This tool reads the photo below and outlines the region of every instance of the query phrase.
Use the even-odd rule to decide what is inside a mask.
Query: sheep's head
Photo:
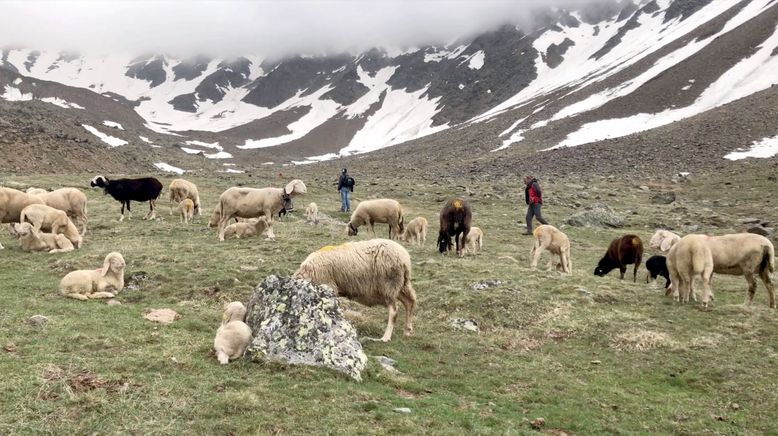
[[[104,176],[100,175],[97,176],[91,180],[90,185],[92,187],[96,187],[105,188],[107,184],[107,180]]]
[[[11,234],[17,238],[21,238],[33,233],[33,228],[30,223],[24,222],[26,223],[13,223],[11,226]]]
[[[354,226],[353,225],[350,221],[348,224],[348,235],[351,236],[356,236],[358,233],[358,228]]]
[[[246,307],[240,302],[235,301],[230,303],[225,306],[225,311],[223,317],[222,324],[232,321],[244,321],[247,311]]]
[[[601,259],[594,271],[593,274],[596,276],[602,277],[604,276],[614,269],[614,266],[608,265],[605,261],[605,259]]]
[[[293,209],[291,194],[286,191],[285,187],[282,191],[282,209],[286,210],[287,211],[292,211]]]
[[[451,243],[448,234],[444,231],[440,231],[437,242],[438,248],[440,253],[443,254],[450,250]]]
[[[109,271],[118,274],[122,273],[126,265],[125,261],[120,253],[116,252],[113,252],[108,254],[104,260],[102,271],[102,275],[105,276]]]
[[[221,218],[221,215],[219,206],[217,206],[212,213],[208,225],[208,227],[215,227],[218,225]]]

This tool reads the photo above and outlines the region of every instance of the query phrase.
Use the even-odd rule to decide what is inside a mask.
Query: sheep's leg
[[[72,293],[70,294],[66,294],[66,297],[84,301],[88,300],[88,297],[85,295],[76,293]]]
[[[635,263],[633,271],[633,282],[636,283],[637,271],[639,267],[640,263],[639,261]]]
[[[381,339],[382,342],[389,342],[391,339],[395,321],[398,313],[397,311],[396,302],[389,302],[387,306],[389,313],[389,315],[386,329]]]
[[[415,298],[412,297],[412,294],[405,292],[401,292],[398,296],[405,309],[405,323],[404,336],[411,336],[413,333],[413,327],[412,323],[416,304]]]
[[[763,283],[767,290],[769,299],[769,307],[774,308],[776,307],[774,287],[771,281],[769,272],[767,268],[763,268],[760,274]]]
[[[271,240],[275,240],[275,237],[273,229],[272,223],[269,219],[268,221],[267,234],[267,238]]]
[[[116,297],[113,293],[109,292],[95,292],[88,295],[88,298],[93,299],[108,299]]]
[[[623,280],[626,272],[626,268],[625,266],[621,266],[619,269],[620,273],[620,279]]]
[[[747,298],[744,305],[749,306],[752,304],[754,295],[755,295],[757,284],[753,273],[746,273],[744,275],[747,282],[748,283]]]
[[[125,202],[122,202],[121,205],[121,211],[120,215],[119,222],[121,222],[124,220]]]
[[[542,245],[537,242],[537,239],[533,244],[531,249],[530,256],[530,269],[532,270],[536,269],[541,253]]]

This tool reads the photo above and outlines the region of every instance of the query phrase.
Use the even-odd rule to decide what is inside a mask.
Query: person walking
[[[528,206],[526,217],[526,221],[527,231],[522,235],[533,235],[533,229],[532,220],[534,216],[542,224],[548,224],[548,222],[543,218],[541,213],[542,199],[542,193],[537,179],[531,176],[525,176],[523,180],[525,184],[525,201]]]
[[[346,167],[345,169],[344,167],[338,181],[337,188],[341,195],[341,212],[350,212],[349,192],[353,192],[354,179],[348,175]]]

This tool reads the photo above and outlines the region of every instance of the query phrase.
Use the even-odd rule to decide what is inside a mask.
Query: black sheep
[[[671,281],[669,277],[669,273],[666,262],[666,256],[656,255],[651,257],[647,260],[645,265],[647,270],[646,281],[648,283],[660,276],[666,279],[665,287],[666,290],[670,287]]]
[[[606,253],[600,261],[594,271],[594,275],[600,276],[604,276],[612,270],[618,268],[620,271],[620,278],[623,279],[628,264],[634,264],[633,281],[636,281],[636,274],[642,260],[643,248],[641,239],[637,235],[629,234],[613,240],[610,245]]]
[[[126,205],[127,210],[131,216],[130,201],[149,202],[150,210],[143,219],[154,219],[156,215],[155,210],[155,202],[162,190],[163,186],[161,182],[155,178],[151,177],[132,179],[119,179],[111,180],[101,175],[96,177],[89,183],[93,187],[98,187],[103,188],[105,194],[109,194],[116,200],[122,203],[120,222],[124,219],[124,210]]]
[[[441,254],[448,252],[452,248],[451,236],[454,236],[457,255],[461,257],[467,240],[467,236],[470,230],[472,217],[472,212],[469,203],[465,200],[458,198],[454,198],[447,202],[440,214],[440,229],[437,244]]]

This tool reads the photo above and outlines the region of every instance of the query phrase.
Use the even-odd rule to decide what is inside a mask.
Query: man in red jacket
[[[532,235],[532,220],[535,216],[539,222],[543,224],[548,224],[548,222],[543,218],[541,213],[542,199],[542,193],[537,179],[531,176],[524,176],[525,190],[525,201],[528,206],[526,217],[527,230],[523,235]]]

